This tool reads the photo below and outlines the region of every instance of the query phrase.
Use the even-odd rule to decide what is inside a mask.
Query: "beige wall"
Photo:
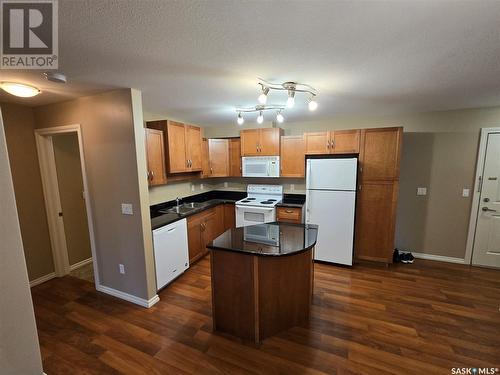
[[[307,131],[377,127],[403,126],[405,131],[404,138],[400,182],[400,196],[397,215],[396,246],[416,252],[460,258],[464,258],[471,199],[462,197],[462,188],[473,188],[473,183],[480,129],[484,127],[500,127],[500,107],[478,109],[470,109],[378,117],[368,116],[340,116],[329,121],[294,123],[283,123],[286,135],[300,134]],[[237,136],[241,128],[235,125],[216,128],[205,128],[206,137]],[[419,186],[428,188],[428,195],[424,197],[416,197],[416,190]],[[256,124],[246,123],[246,127],[253,128]]]
[[[17,212],[4,132],[4,128],[0,115],[0,236],[1,240],[0,251],[0,353],[0,373],[14,375],[42,375],[42,366],[32,302],[29,288],[27,270],[23,252],[23,246]]]
[[[69,264],[73,265],[84,260],[92,258],[86,208],[83,194],[84,188],[82,175],[80,154],[77,133],[67,133],[58,135],[52,137],[60,199],[63,215],[63,219]]]
[[[53,259],[49,234],[37,153],[34,135],[34,116],[31,108],[19,105],[2,103],[1,107],[4,119],[5,130],[14,185],[16,200],[28,271],[29,279],[33,280],[54,272]]]
[[[95,234],[96,250],[100,281],[102,285],[145,299],[150,299],[155,293],[152,257],[152,249],[150,227],[143,217],[149,216],[147,204],[147,189],[145,178],[139,178],[138,172],[146,171],[145,159],[144,136],[142,129],[142,104],[135,90],[124,89],[56,104],[34,108],[36,128],[41,128],[77,124],[81,124],[84,154]],[[132,203],[135,215],[121,215],[121,203]],[[126,271],[123,275],[119,273],[119,263],[124,264]]]

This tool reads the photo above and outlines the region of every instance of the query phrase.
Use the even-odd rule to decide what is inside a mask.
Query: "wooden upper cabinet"
[[[348,154],[359,153],[360,135],[360,130],[342,130],[338,131],[310,132],[304,134],[306,154],[310,155],[313,154]]]
[[[210,169],[209,154],[208,141],[205,137],[202,140],[202,177],[205,178],[210,177]]]
[[[189,125],[169,120],[154,121],[147,122],[147,128],[162,130],[165,138],[165,150],[167,169],[168,173],[180,173],[202,171],[202,149],[201,128],[193,125]]]
[[[329,143],[330,141],[330,132],[327,131],[323,132],[310,132],[304,133],[305,149],[305,153],[310,155],[311,154],[328,154],[330,151]]]
[[[188,171],[202,171],[202,148],[201,143],[202,139],[201,134],[201,128],[196,126],[190,125],[185,125],[186,133],[186,157],[188,161]]]
[[[241,143],[240,138],[232,138],[228,140],[229,144],[229,176],[235,177],[239,177],[242,173],[241,156]]]
[[[259,155],[264,156],[280,156],[280,139],[282,131],[280,128],[261,128],[260,131],[260,150]]]
[[[281,165],[281,170],[280,177],[304,177],[305,173],[305,144],[303,136],[281,136],[281,157],[280,161]]]
[[[229,175],[229,148],[228,139],[209,139],[208,142],[209,153],[210,173],[210,177],[225,177]]]
[[[168,169],[169,173],[174,173],[185,172],[188,170],[188,166],[186,154],[186,135],[185,128],[184,124],[172,121],[168,121],[167,127],[168,151]]]
[[[332,153],[337,154],[348,154],[359,153],[360,149],[360,130],[343,130],[337,131],[331,132],[331,149]]]
[[[164,149],[164,139],[162,131],[153,129],[145,129],[146,150],[147,156],[147,174],[149,186],[165,184],[166,182],[165,160]]]
[[[387,128],[367,129],[361,130],[361,140],[360,161],[362,169],[361,177],[362,181],[393,180],[399,179],[399,168],[401,151],[402,133],[402,127],[396,128]]]
[[[278,128],[262,128],[258,129],[241,130],[240,134],[241,140],[241,156],[279,156],[280,152],[280,137],[282,133],[282,129]]]
[[[243,130],[240,132],[241,146],[241,156],[259,156],[260,133],[260,129],[252,129],[250,130]]]

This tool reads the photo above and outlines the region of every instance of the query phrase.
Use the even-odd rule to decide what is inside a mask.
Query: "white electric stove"
[[[280,185],[255,185],[249,184],[247,187],[247,197],[235,203],[236,217],[236,227],[240,227],[276,221],[276,210],[275,206],[283,200],[283,187]]]

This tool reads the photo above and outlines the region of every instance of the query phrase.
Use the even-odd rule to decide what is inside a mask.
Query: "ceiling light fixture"
[[[311,111],[315,111],[317,109],[318,105],[317,101],[316,101],[314,96],[312,96],[309,101],[308,105],[308,109]]]
[[[258,105],[254,107],[244,107],[236,108],[236,112],[238,113],[237,117],[237,121],[239,125],[243,124],[243,121],[242,113],[247,113],[258,112],[259,114],[257,118],[257,123],[262,124],[264,119],[263,114],[264,111],[272,110],[277,111],[280,113],[285,109],[285,106],[281,105]],[[241,118],[242,120],[240,120],[240,116]]]
[[[238,114],[237,121],[238,125],[242,125],[244,122],[244,118],[242,116],[240,111]]]
[[[284,121],[284,117],[281,112],[282,111],[278,111],[276,118],[276,121],[279,123],[283,123]]]
[[[294,107],[295,101],[294,94],[295,96],[295,91],[289,90],[288,92],[288,96],[286,104],[287,108],[291,108]]]
[[[24,84],[12,82],[0,82],[0,88],[12,95],[20,97],[34,97],[42,92],[36,87]]]
[[[262,88],[262,93],[259,95],[258,100],[260,104],[266,104],[267,100],[267,96],[268,94],[270,89],[261,84]]]
[[[262,124],[264,120],[263,114],[262,111],[260,111],[259,116],[257,118],[257,123]]]

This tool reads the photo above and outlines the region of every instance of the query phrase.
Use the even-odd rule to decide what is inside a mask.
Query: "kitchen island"
[[[308,323],[313,287],[313,253],[316,242],[318,229],[317,225],[310,225],[283,223],[268,223],[226,230],[206,247],[210,248],[213,326],[214,331],[228,333],[246,340],[251,340],[257,343],[266,338],[294,326]]]

